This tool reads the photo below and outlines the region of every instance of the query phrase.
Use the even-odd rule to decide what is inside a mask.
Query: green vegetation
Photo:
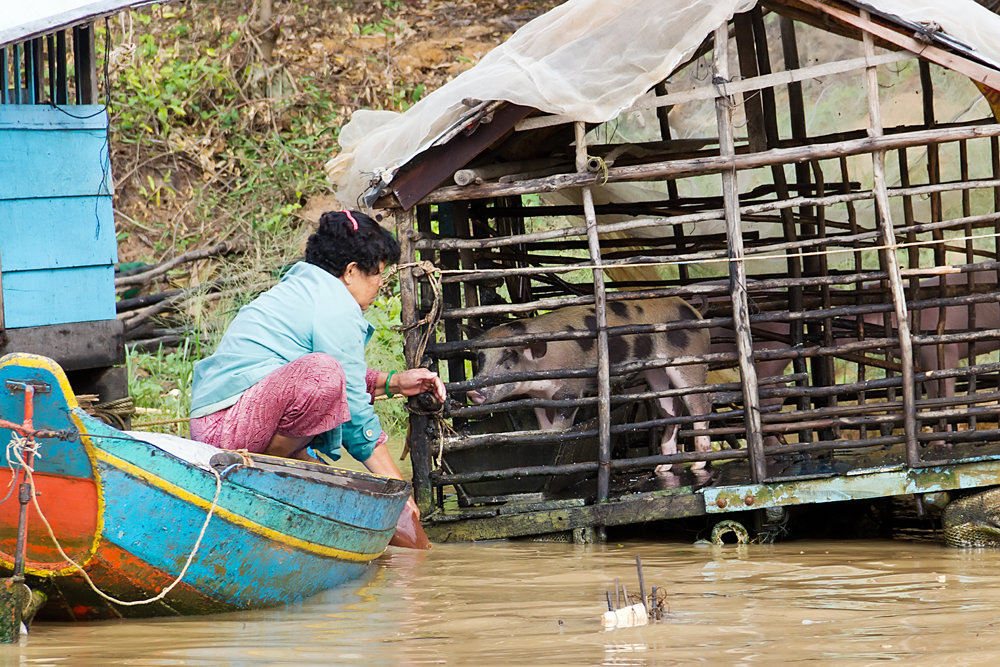
[[[196,346],[188,339],[176,351],[149,353],[127,352],[126,363],[129,381],[129,393],[138,409],[134,419],[135,425],[159,421],[148,429],[165,432],[185,436],[189,434],[185,419],[190,405],[190,392]]]
[[[304,204],[329,192],[322,166],[337,150],[337,134],[353,104],[401,110],[421,99],[426,83],[404,83],[392,72],[387,85],[365,73],[365,89],[346,90],[339,79],[326,78],[310,59],[315,44],[288,41],[287,46],[301,51],[280,52],[271,64],[262,59],[260,26],[229,1],[216,7],[191,5],[157,6],[132,13],[128,30],[120,30],[126,23],[98,23],[98,58],[111,61],[109,98],[112,160],[116,181],[117,236],[122,260],[153,262],[222,241],[236,241],[248,250],[244,254],[191,269],[172,270],[158,289],[216,282],[222,293],[185,303],[184,323],[195,327],[177,350],[128,353],[129,390],[137,407],[136,424],[185,435],[193,364],[210,351],[238,308],[275,282],[282,268],[299,258],[313,223],[301,215]],[[369,347],[370,365],[382,368],[403,368],[401,335],[391,328],[400,321],[397,286],[374,304],[368,315],[379,330]],[[378,34],[390,39],[406,27],[395,14],[405,9],[403,3],[385,0],[375,16],[347,15],[340,3],[291,20],[323,20],[319,12],[337,16],[344,43],[360,35]],[[375,405],[388,431],[396,436],[406,427],[402,402],[388,399]],[[343,58],[333,55],[334,67]]]

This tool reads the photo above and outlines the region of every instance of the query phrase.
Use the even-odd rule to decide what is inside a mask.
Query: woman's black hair
[[[359,268],[370,274],[376,274],[383,263],[387,265],[398,262],[400,255],[400,246],[392,234],[367,215],[356,211],[331,211],[322,213],[317,231],[310,236],[306,244],[305,261],[322,268],[337,277],[341,277],[351,262],[356,262]]]

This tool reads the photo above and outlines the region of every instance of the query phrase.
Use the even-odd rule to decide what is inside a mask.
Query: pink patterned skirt
[[[299,358],[279,368],[251,387],[230,407],[190,421],[191,438],[227,450],[246,449],[253,453],[261,453],[266,449],[275,434],[296,438],[314,436],[330,430],[351,419],[346,396],[346,380],[340,363],[333,356],[323,353],[312,353]]]

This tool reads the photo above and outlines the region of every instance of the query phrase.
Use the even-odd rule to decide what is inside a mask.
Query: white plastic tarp
[[[481,61],[404,112],[357,110],[340,132],[341,153],[326,164],[328,178],[335,187],[339,201],[354,206],[375,180],[390,183],[393,174],[469,111],[462,99],[503,100],[597,124],[611,119],[629,107],[688,58],[712,31],[737,13],[751,9],[757,0],[570,0],[518,29],[507,41],[487,54]],[[869,7],[919,23],[937,23],[942,29],[991,61],[1000,63],[1000,18],[971,0],[870,0]]]

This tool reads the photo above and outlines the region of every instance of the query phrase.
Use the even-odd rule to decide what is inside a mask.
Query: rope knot
[[[7,446],[6,453],[8,461],[14,461],[23,468],[32,469],[26,462],[26,454],[30,454],[36,457],[41,458],[39,450],[39,443],[33,440],[13,432],[12,437]]]

